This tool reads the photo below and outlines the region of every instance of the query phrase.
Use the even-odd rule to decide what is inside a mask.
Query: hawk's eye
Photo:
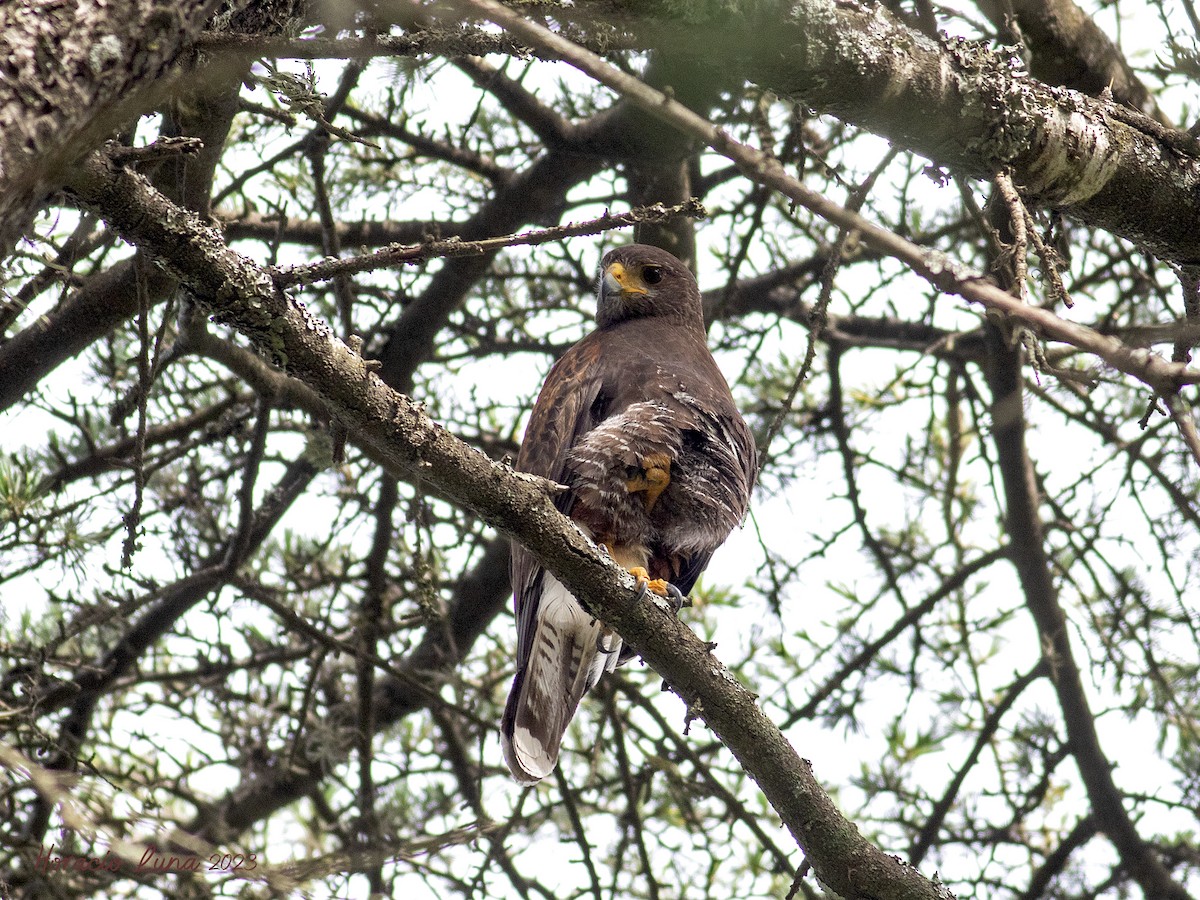
[[[644,268],[642,274],[643,280],[648,284],[653,285],[661,282],[663,275],[663,271],[661,267],[651,265]]]

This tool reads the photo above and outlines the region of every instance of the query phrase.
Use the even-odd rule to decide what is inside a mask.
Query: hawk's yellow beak
[[[639,275],[628,269],[620,262],[614,262],[606,268],[604,275],[604,282],[605,290],[610,293],[624,293],[647,294],[648,290]]]

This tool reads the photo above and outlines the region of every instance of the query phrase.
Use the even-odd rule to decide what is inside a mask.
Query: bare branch
[[[528,246],[557,241],[569,237],[594,234],[632,226],[644,222],[662,222],[681,216],[701,218],[708,214],[697,201],[690,201],[668,208],[657,204],[617,214],[607,214],[591,220],[521,233],[469,241],[456,238],[428,241],[419,245],[388,247],[369,255],[332,260],[286,269],[276,269],[272,275],[280,288],[313,283],[351,274],[399,265],[408,265],[434,258],[447,258],[477,256],[511,246]]]
[[[247,336],[262,351],[319,391],[343,424],[355,433],[368,454],[396,476],[416,479],[525,544],[586,607],[613,626],[715,731],[754,778],[825,881],[846,896],[878,893],[883,883],[898,897],[946,900],[948,893],[899,860],[872,847],[839,812],[779,729],[761,712],[753,696],[711,655],[711,650],[668,610],[642,600],[633,578],[593,544],[555,508],[550,498],[537,486],[475,452],[431,421],[416,403],[392,391],[322,323],[275,288],[268,274],[226,248],[218,231],[172,205],[135,174],[117,168],[98,154],[80,169],[71,186],[82,202],[99,211],[122,237],[153,253],[190,287],[199,302]]]
[[[1144,351],[1130,348],[1087,327],[1061,319],[1047,310],[1027,306],[944,254],[927,250],[833,203],[788,174],[777,161],[754,148],[733,140],[730,136],[667,95],[648,86],[557,35],[525,19],[492,0],[461,0],[461,6],[475,10],[525,39],[554,50],[574,66],[627,97],[645,111],[694,136],[735,162],[748,178],[770,187],[841,228],[857,231],[867,245],[902,262],[944,292],[957,295],[1016,320],[1046,338],[1064,341],[1100,358],[1113,367],[1140,380],[1162,395],[1177,392],[1181,385],[1200,382],[1200,371],[1168,362]]]
[[[194,45],[197,49],[212,53],[248,54],[257,57],[304,59],[336,59],[433,55],[451,57],[499,54],[521,58],[555,59],[536,48],[521,44],[508,35],[494,33],[481,29],[432,27],[427,29],[413,29],[402,35],[370,35],[359,38],[293,38],[255,34],[239,34],[224,32],[204,32],[196,38]],[[609,40],[589,44],[598,52],[638,49],[638,45],[630,40]]]

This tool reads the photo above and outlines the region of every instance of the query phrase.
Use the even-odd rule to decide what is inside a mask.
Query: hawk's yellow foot
[[[644,457],[641,462],[642,473],[626,481],[627,491],[631,493],[645,491],[645,499],[647,510],[652,509],[659,498],[669,485],[671,480],[670,476],[671,458],[667,453],[655,453]]]
[[[644,591],[648,591],[665,598],[669,595],[669,589],[670,585],[664,579],[651,579],[648,572],[644,567],[636,566],[628,570],[632,576],[636,579],[639,585]]]
[[[689,605],[686,597],[676,586],[663,579],[651,579],[647,570],[643,567],[637,566],[627,569],[637,581],[641,589],[641,598],[647,593],[653,593],[669,601],[677,614],[685,605]]]

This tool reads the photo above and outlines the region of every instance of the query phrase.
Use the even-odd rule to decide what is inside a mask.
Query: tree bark
[[[103,4],[71,0],[40,0],[30,3],[7,3],[0,6],[0,120],[6,124],[0,132],[0,256],[7,256],[44,200],[63,183],[72,164],[140,109],[134,98],[173,66],[184,46],[197,35],[221,0],[111,0]]]
[[[809,859],[819,879],[846,899],[944,900],[952,896],[942,885],[872,845],[842,816],[815,778],[811,768],[755,703],[755,699],[712,654],[710,648],[668,611],[640,597],[632,578],[556,510],[545,485],[469,448],[426,416],[419,405],[386,387],[360,357],[298,303],[276,289],[266,272],[226,248],[219,231],[161,197],[142,177],[119,168],[99,153],[80,168],[69,189],[87,206],[99,212],[122,237],[159,259],[219,321],[237,329],[270,359],[317,390],[364,451],[395,476],[420,483],[523,543],[588,609],[614,627],[716,733],[760,787]]]
[[[1080,220],[1136,242],[1160,256],[1182,263],[1200,259],[1200,146],[1186,133],[1167,130],[1154,120],[1109,102],[1060,88],[1050,88],[1023,73],[1021,60],[976,43],[954,40],[937,43],[903,25],[880,7],[865,8],[816,0],[796,0],[787,23],[773,30],[776,39],[752,53],[746,73],[762,85],[889,139],[959,173],[986,179],[1008,168],[1029,203],[1060,210]]]
[[[1115,100],[1167,124],[1152,96],[1123,55],[1120,49],[1082,9],[1070,0],[977,0],[977,4],[1002,34],[1023,41],[1030,51],[1030,71],[1033,76],[1048,84],[1069,87],[1092,96],[1100,96],[1107,88]]]
[[[710,72],[736,72],[770,90],[886,138],[960,174],[987,179],[1008,168],[1030,203],[1060,210],[1085,222],[1136,242],[1163,258],[1184,264],[1200,260],[1200,144],[1192,137],[1121,105],[1041,83],[1025,73],[1020,57],[957,38],[935,41],[904,25],[881,5],[862,6],[823,0],[779,0],[751,3],[746,14],[690,26],[646,17],[626,24],[653,47],[690,47],[703,54]],[[482,9],[468,0],[459,0],[460,9]]]

